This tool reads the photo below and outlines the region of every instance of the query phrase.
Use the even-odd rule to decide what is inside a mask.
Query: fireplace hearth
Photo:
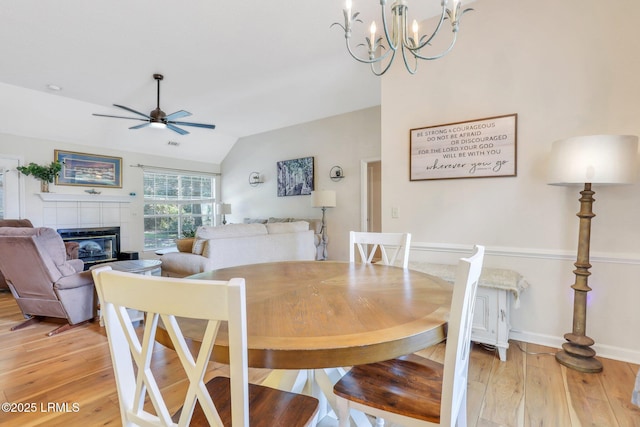
[[[58,229],[57,231],[61,236],[64,241],[70,241],[79,243],[78,257],[83,260],[85,264],[85,270],[96,264],[107,262],[116,261],[120,250],[120,227],[97,227],[95,228],[86,228]]]

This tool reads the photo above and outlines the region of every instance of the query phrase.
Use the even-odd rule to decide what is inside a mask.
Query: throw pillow
[[[192,248],[192,252],[193,254],[202,255],[206,244],[207,240],[203,239],[194,239]]]
[[[271,217],[268,219],[268,223],[277,223],[290,222],[292,218],[281,218]]]
[[[193,238],[183,238],[179,239],[176,239],[176,245],[179,252],[193,252],[193,244],[195,239]]]
[[[277,223],[269,223],[266,225],[269,234],[274,234],[293,233],[305,231],[309,230],[309,223],[302,221],[297,222]]]
[[[262,224],[266,224],[268,220],[267,219],[257,218],[244,218],[244,221],[242,221],[246,224],[257,223]]]

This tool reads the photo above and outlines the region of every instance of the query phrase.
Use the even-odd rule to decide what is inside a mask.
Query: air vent
[[[173,146],[179,146],[180,144],[179,142],[175,141],[168,141],[168,145]]]

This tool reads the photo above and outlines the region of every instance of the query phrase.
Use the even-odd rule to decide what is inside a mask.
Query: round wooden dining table
[[[383,265],[322,261],[292,261],[238,266],[192,275],[189,279],[226,280],[238,277],[246,280],[248,363],[250,367],[278,369],[310,369],[345,366],[381,361],[415,352],[440,342],[446,337],[446,324],[450,307],[453,286],[441,279],[416,271]],[[204,330],[204,322],[188,319],[177,319],[186,338],[197,344]],[[217,335],[212,359],[221,363],[228,363],[228,343],[225,323]],[[156,337],[159,342],[170,345],[166,332],[160,328]]]

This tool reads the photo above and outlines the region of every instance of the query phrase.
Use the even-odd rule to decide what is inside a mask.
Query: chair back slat
[[[388,233],[366,232],[358,232],[350,231],[350,262],[356,262],[355,250],[357,248],[360,259],[362,263],[371,263],[378,249],[380,250],[381,259],[381,263],[387,265],[396,265],[407,269],[409,257],[411,233]]]
[[[93,270],[94,279],[99,297],[109,340],[121,410],[122,424],[126,426],[136,425],[163,426],[189,426],[196,402],[200,404],[209,424],[222,426],[222,422],[204,382],[204,378],[221,321],[228,322],[230,351],[231,403],[233,425],[249,425],[248,396],[248,379],[246,329],[246,300],[244,279],[232,279],[228,281],[196,280],[148,276],[112,271],[107,266]],[[188,379],[188,385],[178,423],[174,423],[151,367],[156,331],[161,320]],[[181,317],[206,320],[207,324],[202,343],[196,354],[190,350],[176,317]],[[146,312],[145,327],[140,340],[133,325],[127,308]],[[154,412],[147,410],[144,403],[148,397]]]
[[[441,425],[449,425],[449,420],[453,423],[466,396],[470,351],[472,323],[474,315],[475,301],[478,283],[482,268],[484,255],[484,246],[475,246],[473,255],[468,258],[463,258],[459,260],[452,299],[448,328],[443,377],[441,413]]]

